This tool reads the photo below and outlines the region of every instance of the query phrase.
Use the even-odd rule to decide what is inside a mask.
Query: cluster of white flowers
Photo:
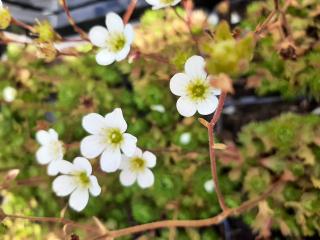
[[[136,181],[141,188],[151,187],[154,183],[154,176],[151,170],[156,164],[156,156],[148,151],[143,152],[137,146],[137,138],[126,132],[127,124],[119,107],[104,116],[95,113],[91,113],[83,117],[82,126],[90,135],[84,138],[80,144],[80,150],[83,157],[76,157],[72,163],[63,159],[64,151],[63,143],[59,140],[57,132],[51,128],[47,131],[41,130],[37,132],[36,138],[41,146],[36,154],[37,161],[43,165],[48,165],[48,174],[53,176],[59,174],[53,182],[53,189],[57,196],[65,197],[70,195],[69,202],[70,207],[77,211],[83,210],[89,201],[89,193],[93,196],[97,196],[102,192],[96,177],[92,175],[92,167],[89,160],[100,156],[100,166],[103,171],[109,173],[120,170],[119,180],[123,186],[132,186]],[[216,96],[220,94],[220,90],[213,88],[210,84],[205,68],[205,60],[200,56],[192,56],[185,62],[185,72],[175,74],[170,81],[170,88],[172,93],[180,97],[177,102],[177,109],[180,114],[186,117],[190,117],[198,111],[201,115],[207,115],[213,113],[217,107],[218,101]],[[96,56],[97,63],[101,65],[108,65],[116,61],[120,61],[128,56],[135,32],[130,24],[124,24],[122,19],[116,13],[107,13],[106,18],[106,28],[99,26],[93,27],[89,33],[89,38],[93,45],[101,48]],[[145,0],[156,9],[177,5],[182,0]],[[181,138],[181,142],[187,145],[190,140],[190,133],[185,133]],[[164,112],[165,108],[161,105],[151,107],[154,111]],[[208,182],[205,189],[212,189]]]
[[[63,143],[59,141],[57,132],[51,128],[47,131],[41,130],[36,133],[36,139],[41,145],[36,154],[36,158],[39,163],[43,165],[48,164],[48,174],[53,176],[59,174],[53,182],[53,189],[57,196],[64,197],[70,195],[69,202],[70,207],[77,211],[82,211],[88,203],[90,191],[92,196],[97,196],[101,193],[101,189],[99,185],[96,177],[92,175],[92,167],[88,159],[97,158],[101,153],[100,160],[100,165],[102,170],[109,173],[121,170],[120,177],[120,181],[123,186],[130,186],[137,180],[138,185],[142,188],[146,188],[151,187],[154,183],[154,176],[151,170],[156,164],[156,156],[152,153],[146,150],[144,153],[136,146],[137,138],[126,132],[127,128],[127,124],[119,107],[104,117],[96,113],[91,113],[83,117],[82,126],[90,135],[86,137],[81,141],[80,148],[81,154],[85,157],[78,157],[71,163],[63,159],[64,152]]]

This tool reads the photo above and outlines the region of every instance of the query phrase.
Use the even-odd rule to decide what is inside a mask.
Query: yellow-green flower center
[[[139,157],[135,157],[130,160],[130,167],[131,171],[137,172],[142,171],[144,170],[146,165],[146,161],[143,159]]]
[[[173,0],[160,0],[161,3],[164,4],[168,5],[173,3],[175,1]]]
[[[125,45],[126,43],[126,39],[123,33],[114,33],[108,38],[107,43],[107,45],[110,51],[115,53],[121,51]]]
[[[90,179],[86,172],[80,172],[78,175],[78,179],[81,186],[84,187],[89,187],[90,185]]]
[[[199,79],[200,80],[196,80],[198,79],[194,80],[190,83],[188,84],[187,89],[187,93],[188,95],[191,99],[196,101],[205,99],[208,93],[209,89],[209,84]]]
[[[107,133],[107,140],[110,144],[114,145],[118,145],[122,143],[123,139],[123,136],[120,130],[118,129],[109,129]]]

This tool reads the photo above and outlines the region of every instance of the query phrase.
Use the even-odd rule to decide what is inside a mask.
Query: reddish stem
[[[79,34],[83,40],[88,41],[90,41],[88,37],[87,33],[78,26],[77,25],[75,21],[71,15],[70,11],[67,4],[66,0],[60,0],[60,2],[66,14],[68,20],[71,25],[76,32],[79,33]]]
[[[131,1],[128,7],[126,12],[125,13],[123,17],[123,20],[124,24],[127,24],[132,16],[133,13],[135,9],[137,4],[137,0],[131,0]]]
[[[223,108],[226,96],[226,92],[222,92],[219,98],[219,101],[218,106],[214,115],[207,127],[208,128],[209,144],[209,149],[211,165],[211,171],[213,180],[215,187],[215,189],[219,203],[220,206],[223,211],[229,210],[225,203],[223,196],[220,189],[219,184],[217,173],[217,166],[214,147],[214,128],[221,115]]]
[[[12,17],[11,22],[13,24],[20,27],[25,29],[31,32],[35,31],[34,30],[34,28],[30,25],[27,24]]]

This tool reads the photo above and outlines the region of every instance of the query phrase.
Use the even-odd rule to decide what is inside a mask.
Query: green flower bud
[[[58,37],[58,36],[51,25],[48,21],[44,21],[42,22],[38,22],[34,29],[35,29],[35,33],[38,34],[38,41],[43,43],[48,42],[46,43],[55,41]]]

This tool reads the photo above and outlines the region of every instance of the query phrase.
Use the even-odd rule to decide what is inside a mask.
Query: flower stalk
[[[228,210],[228,208],[225,203],[224,198],[221,192],[219,185],[217,173],[217,164],[215,155],[214,142],[214,128],[221,115],[225,101],[226,96],[226,92],[222,92],[219,98],[219,101],[217,109],[213,117],[207,126],[209,139],[209,152],[210,156],[211,168],[212,177],[215,187],[215,189],[220,206],[223,211],[224,212]]]

